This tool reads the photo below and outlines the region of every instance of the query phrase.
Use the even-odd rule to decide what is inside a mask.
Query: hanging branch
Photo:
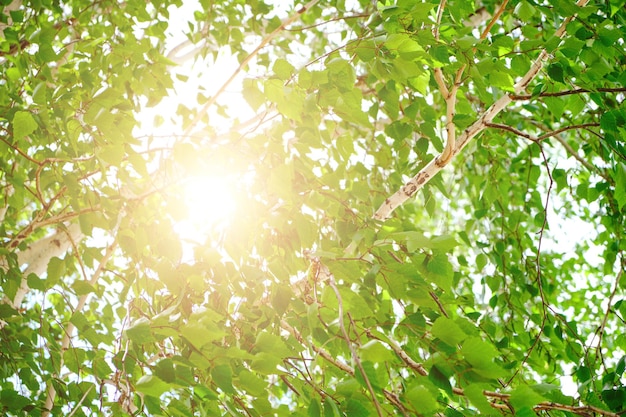
[[[227,81],[223,83],[216,93],[212,96],[198,112],[196,116],[185,130],[183,134],[185,136],[189,135],[193,129],[208,112],[210,108],[214,105],[218,98],[226,89],[230,84],[261,50],[273,39],[288,26],[300,18],[300,16],[315,6],[320,0],[311,0],[311,1],[297,10],[295,14],[283,20],[277,28],[262,40],[259,44],[240,64]]]
[[[465,129],[455,144],[454,149],[447,162],[442,158],[443,154],[437,156],[395,193],[386,199],[374,214],[374,219],[383,221],[390,217],[394,210],[410,198],[434,176],[455,156],[459,154],[472,138],[484,130],[487,126],[512,100],[511,95],[504,95],[493,104],[471,125]],[[518,94],[525,90],[542,68],[544,63],[549,57],[549,53],[544,49],[535,60],[529,70],[514,86],[514,93]],[[562,39],[566,31],[566,27],[575,16],[566,18],[554,35]],[[589,0],[578,0],[576,4],[580,7],[585,6]]]

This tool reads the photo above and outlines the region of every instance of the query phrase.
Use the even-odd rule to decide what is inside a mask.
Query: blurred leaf
[[[164,393],[171,389],[170,385],[166,383],[157,377],[152,375],[144,375],[139,379],[135,385],[135,387],[138,392],[158,398]]]
[[[35,131],[38,127],[37,123],[31,113],[26,111],[17,111],[13,117],[13,135],[15,142],[29,135]]]

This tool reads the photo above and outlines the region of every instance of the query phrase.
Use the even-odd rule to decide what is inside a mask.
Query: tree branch
[[[494,15],[481,34],[480,39],[485,39],[491,30],[493,26],[504,11],[509,0],[504,0]]]
[[[383,221],[387,219],[394,210],[414,195],[420,189],[448,163],[454,156],[458,155],[471,139],[484,130],[487,126],[512,100],[509,95],[504,95],[488,108],[474,123],[464,130],[462,134],[458,139],[453,152],[446,164],[441,164],[440,159],[441,155],[435,158],[429,163],[394,194],[386,199],[373,216],[374,219]],[[543,66],[543,63],[547,60],[549,56],[548,52],[544,49],[535,60],[529,70],[514,86],[515,95],[526,89],[530,83],[537,75]],[[554,35],[561,37],[565,34],[566,26],[570,23],[574,16],[567,17]],[[578,0],[577,5],[581,7],[586,5],[589,0]]]
[[[436,67],[434,70],[434,77],[437,84],[439,88],[441,94],[446,98],[449,96],[449,92],[445,83],[441,67]],[[447,0],[441,0],[438,7],[437,11],[437,15],[435,24],[433,28],[433,35],[436,41],[439,41],[439,27],[441,23],[443,12],[445,8]]]
[[[608,179],[605,173],[604,173],[597,167],[593,165],[581,157],[570,145],[559,133],[553,137],[565,148],[566,152],[579,162],[586,168],[591,172],[595,172],[603,178]],[[548,128],[540,123],[535,123],[535,126],[543,130],[549,130]],[[588,127],[599,126],[599,124],[590,123],[591,126],[584,125],[580,125],[581,127],[586,129]],[[589,132],[594,133],[591,129]]]
[[[31,273],[40,276],[45,272],[50,259],[63,255],[70,247],[73,241],[79,240],[82,236],[79,225],[73,224],[58,231],[52,235],[38,240],[24,250],[17,253],[17,259],[20,267],[28,265],[22,274],[20,286],[12,300],[5,296],[2,302],[11,306],[16,309],[21,305],[23,300],[29,289],[27,282],[27,278]],[[0,268],[4,269],[8,268],[3,258],[0,262]],[[0,322],[0,328],[4,327]]]

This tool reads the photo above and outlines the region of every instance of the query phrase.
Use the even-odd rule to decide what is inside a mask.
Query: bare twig
[[[594,171],[604,179],[609,179],[604,172],[581,157],[562,136],[559,134],[555,135],[555,139],[560,143],[571,156],[579,162],[586,168],[590,171]],[[599,126],[599,124],[589,124],[593,126],[579,125],[590,133],[600,136],[588,127],[592,127]],[[545,131],[549,130],[548,127],[540,123],[535,123],[535,127],[536,126]]]
[[[539,136],[534,136],[507,125],[494,123],[486,123],[486,127],[496,128],[501,130],[505,130],[530,140],[534,142],[540,142],[550,137],[557,136],[561,133],[568,130],[578,129],[582,129],[590,127],[598,127],[600,123],[589,123],[567,126],[558,129],[544,134]]]
[[[510,95],[511,99],[514,101],[520,101],[529,100],[535,97],[558,97],[570,95],[586,93],[595,92],[608,92],[613,93],[626,92],[626,87],[620,87],[618,88],[600,88],[592,90],[581,88],[576,89],[557,92],[543,92],[535,96],[531,95],[518,95],[514,94]]]
[[[596,348],[598,352],[601,348],[604,332],[612,306],[613,300],[615,296],[620,285],[621,278],[623,274],[624,270],[621,268],[614,282],[613,288],[609,297],[605,313],[601,324],[594,334],[592,339],[589,344],[590,346],[597,337],[598,340]]]

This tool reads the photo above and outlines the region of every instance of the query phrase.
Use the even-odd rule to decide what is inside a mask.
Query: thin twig
[[[341,295],[335,283],[334,277],[331,273],[328,283],[335,293],[338,303],[338,316],[339,326],[345,340],[350,350],[353,360],[359,369],[360,372],[365,381],[366,385],[374,403],[379,417],[383,417],[383,412],[379,403],[376,397],[376,394],[358,356],[351,340],[345,328],[343,316],[343,304]]]
[[[620,285],[621,278],[623,274],[624,270],[621,268],[615,280],[614,285],[608,300],[606,311],[603,318],[601,325],[595,333],[590,343],[591,344],[597,336],[598,342],[596,348],[597,353],[601,348],[602,340],[604,333],[605,328],[607,323],[609,314],[610,314],[613,301],[614,298]]]
[[[558,97],[577,94],[599,92],[608,92],[613,93],[626,92],[626,87],[622,87],[618,88],[599,88],[592,90],[581,88],[576,89],[557,92],[543,92],[537,95],[519,95],[511,94],[509,97],[514,101],[520,101],[532,99],[534,97]]]
[[[366,328],[366,333],[369,338],[378,340],[383,343],[387,344],[405,364],[422,376],[427,376],[428,373],[422,364],[418,363],[409,356],[396,341],[390,338],[386,338],[386,341],[377,336],[370,330]]]
[[[578,153],[561,137],[560,133],[568,130],[593,127],[599,126],[599,123],[589,123],[564,127],[547,133],[537,137],[526,133],[507,125],[493,123],[489,123],[485,126],[507,131],[515,134],[515,135],[523,137],[534,142],[538,142],[550,137],[554,136],[557,141],[565,148],[567,152],[589,170],[593,172],[596,172],[601,176],[606,179],[606,176],[590,163],[578,155]]]
[[[85,399],[88,394],[90,393],[93,388],[93,385],[91,385],[85,392],[81,398],[73,409],[67,417],[72,417],[76,412],[79,408]]]
[[[436,294],[432,291],[429,291],[429,294],[435,303],[438,305],[439,309],[443,315],[447,318],[449,318],[449,316],[440,300]]]
[[[495,128],[508,131],[525,138],[534,142],[540,142],[550,137],[556,136],[563,132],[568,130],[588,128],[589,127],[598,127],[600,123],[588,123],[568,126],[557,129],[557,130],[546,133],[539,136],[535,136],[521,131],[511,126],[502,124],[492,123],[486,123],[485,126],[488,127]]]

